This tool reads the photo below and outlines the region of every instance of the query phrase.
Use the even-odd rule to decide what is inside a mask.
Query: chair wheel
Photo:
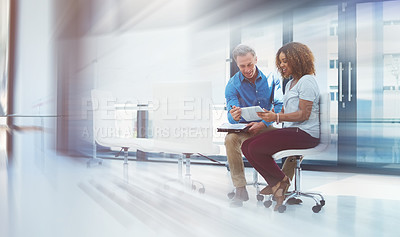
[[[320,205],[316,205],[312,207],[312,211],[315,213],[317,213],[321,210],[322,206]]]
[[[257,200],[259,201],[263,201],[264,200],[264,196],[259,194],[257,195],[256,196]]]
[[[267,208],[268,208],[272,205],[272,201],[270,200],[268,200],[264,202],[264,206]]]
[[[164,185],[164,189],[169,190],[169,186],[168,185]]]
[[[228,198],[231,199],[235,196],[235,192],[231,192],[227,194]]]
[[[192,190],[196,190],[196,185],[192,185]]]
[[[279,213],[283,213],[286,209],[286,206],[284,205],[282,205],[278,207],[278,211]]]
[[[204,194],[205,192],[205,188],[201,188],[197,191],[199,191],[199,193]]]
[[[325,200],[321,200],[320,203],[321,206],[325,206]]]

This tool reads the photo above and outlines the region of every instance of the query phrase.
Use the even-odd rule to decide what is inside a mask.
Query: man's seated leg
[[[228,161],[232,180],[233,184],[236,189],[235,195],[232,200],[232,206],[242,206],[242,202],[249,200],[248,193],[246,187],[246,182],[244,170],[244,165],[241,150],[241,146],[243,142],[251,136],[250,134],[246,133],[228,133],[225,139],[225,144],[227,156]]]

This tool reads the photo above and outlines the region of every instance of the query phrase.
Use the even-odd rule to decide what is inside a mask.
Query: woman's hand
[[[265,109],[262,109],[266,112],[257,112],[257,115],[262,119],[267,122],[272,122],[276,121],[277,117],[277,114],[271,111],[269,111]]]

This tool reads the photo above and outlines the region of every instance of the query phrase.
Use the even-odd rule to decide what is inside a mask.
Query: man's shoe
[[[248,193],[246,187],[246,186],[242,187],[237,187],[236,190],[235,195],[232,199],[231,204],[230,202],[230,207],[242,207],[244,201],[248,201],[249,199]]]
[[[244,187],[237,187],[236,190],[234,198],[233,196],[233,201],[248,201],[249,199],[248,193],[246,187],[247,186],[242,186]]]

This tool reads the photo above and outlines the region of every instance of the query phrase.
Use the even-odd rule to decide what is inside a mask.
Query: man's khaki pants
[[[277,129],[271,125],[271,126],[264,128],[261,132],[257,134],[243,133],[229,133],[226,135],[225,142],[226,151],[232,180],[234,187],[241,187],[246,186],[246,182],[244,170],[244,165],[242,157],[241,146],[244,141],[252,137],[261,133]],[[291,179],[293,178],[294,172],[296,165],[296,161],[293,156],[286,159],[286,160],[282,168],[282,170],[285,174],[287,176]]]

